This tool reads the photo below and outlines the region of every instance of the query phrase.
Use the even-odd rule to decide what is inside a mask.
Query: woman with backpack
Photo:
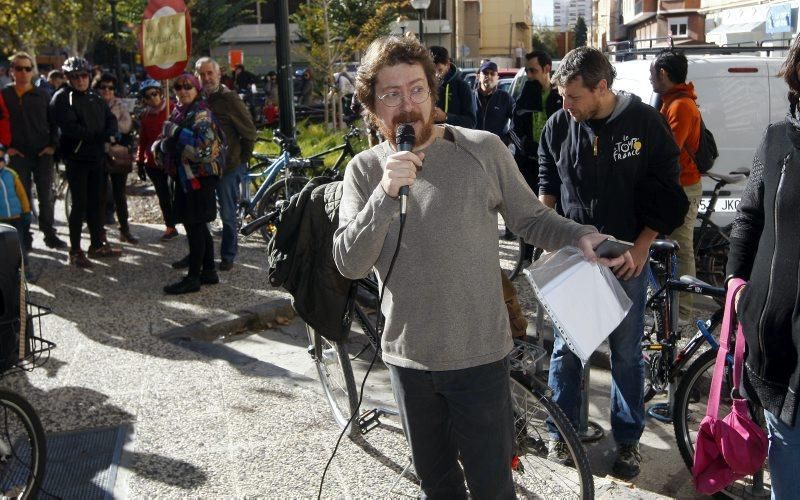
[[[175,181],[173,208],[176,221],[183,223],[189,244],[189,268],[187,276],[177,282],[163,287],[166,294],[180,294],[199,291],[201,284],[217,284],[219,280],[215,267],[213,243],[208,224],[216,218],[216,205],[215,190],[221,174],[222,149],[221,134],[208,106],[202,97],[200,81],[192,74],[184,73],[174,80],[173,88],[177,97],[177,105],[163,126],[161,134],[152,146],[157,161]]]
[[[800,124],[800,36],[793,43],[781,72],[789,88],[790,108],[785,120],[768,126],[754,157],[752,169],[731,232],[727,271],[729,278],[741,278],[749,282],[737,298],[737,314],[747,341],[747,355],[743,384],[747,398],[764,409],[769,437],[769,465],[773,499],[798,498],[794,482],[800,466],[800,424],[797,417],[800,399],[800,258]]]

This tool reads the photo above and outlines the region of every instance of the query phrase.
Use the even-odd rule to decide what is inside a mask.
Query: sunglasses
[[[188,91],[194,89],[195,87],[191,84],[187,83],[182,85],[181,84],[177,84],[173,86],[173,88],[176,92],[182,90]]]
[[[14,66],[14,70],[18,72],[31,72],[33,71],[33,67],[31,66]]]
[[[99,88],[101,90],[115,90],[114,86],[112,85],[100,85]]]
[[[152,91],[154,92],[147,92],[143,94],[143,97],[146,99],[150,99],[152,98],[160,95],[160,93],[156,91]]]

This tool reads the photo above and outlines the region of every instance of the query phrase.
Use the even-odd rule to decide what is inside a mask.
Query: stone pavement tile
[[[228,434],[225,416],[221,403],[222,397],[221,390],[216,386],[197,387],[179,392],[157,393],[145,393],[142,397],[136,429],[136,449],[150,453],[166,454],[181,458],[201,452],[214,452],[228,448]]]
[[[222,499],[243,498],[234,479],[235,464],[232,463],[230,453],[224,450],[211,451],[207,450],[195,453],[177,455],[169,451],[162,453],[156,453],[137,450],[130,455],[131,476],[129,480],[127,498],[157,498],[161,499],[184,498],[218,498]]]
[[[135,422],[140,408],[141,397],[137,394],[116,394],[110,395],[82,387],[67,386],[47,391],[29,391],[23,393],[36,410],[47,433],[116,426],[125,423]]]
[[[186,360],[152,359],[148,366],[153,375],[146,380],[144,390],[147,396],[157,396],[182,398],[189,394],[214,391],[214,393],[219,395],[219,375],[216,369],[206,360]]]
[[[151,358],[144,356],[138,352],[107,346],[95,343],[91,343],[78,353],[80,362],[71,368],[63,383],[76,386],[90,388],[107,394],[128,393],[140,394],[144,391],[145,382],[150,374]]]

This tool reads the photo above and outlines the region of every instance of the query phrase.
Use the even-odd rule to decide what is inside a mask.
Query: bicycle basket
[[[50,356],[50,352],[57,344],[41,337],[42,328],[41,323],[41,318],[52,313],[51,309],[27,301],[27,317],[24,338],[20,339],[19,335],[21,326],[19,318],[0,324],[0,331],[2,335],[0,343],[0,373],[4,373],[14,369],[29,371],[46,363]]]

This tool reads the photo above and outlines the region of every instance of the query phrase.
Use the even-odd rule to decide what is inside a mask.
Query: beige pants
[[[670,234],[669,238],[676,241],[680,245],[680,249],[677,254],[678,260],[678,276],[685,275],[696,276],[695,260],[693,244],[693,234],[699,205],[702,195],[702,182],[697,182],[698,183],[682,187],[689,201],[689,209],[686,215],[683,225]],[[692,294],[682,292],[679,296],[679,318],[685,320],[691,320],[694,318],[693,311],[693,299]]]

